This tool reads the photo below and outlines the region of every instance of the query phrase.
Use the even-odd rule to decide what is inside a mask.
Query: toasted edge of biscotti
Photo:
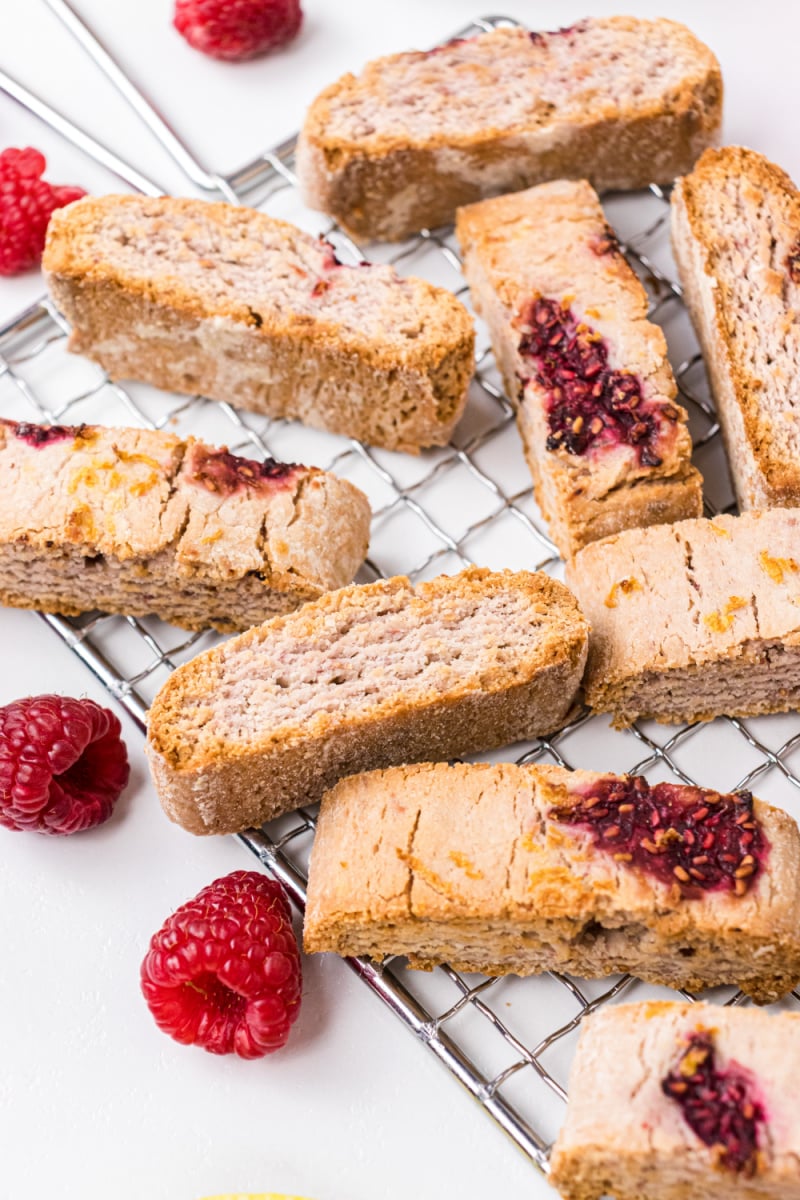
[[[293,618],[277,618],[179,667],[158,693],[149,713],[148,756],[159,796],[168,816],[194,833],[233,832],[318,800],[338,779],[352,772],[435,756],[454,757],[552,732],[569,720],[585,663],[588,628],[569,590],[544,574],[473,569],[413,586],[403,577],[340,590],[304,606]]]

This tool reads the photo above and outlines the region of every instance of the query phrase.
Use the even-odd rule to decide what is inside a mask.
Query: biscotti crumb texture
[[[454,757],[545,734],[563,725],[572,709],[585,661],[588,628],[569,590],[544,574],[500,572],[474,569],[413,586],[403,577],[333,592],[288,617],[275,619],[179,667],[159,692],[149,713],[148,754],[158,794],[168,815],[193,833],[234,832],[315,801],[344,774],[433,756]]]
[[[625,529],[700,516],[702,509],[702,478],[690,461],[692,447],[684,409],[675,402],[676,387],[662,330],[647,319],[648,303],[645,289],[625,259],[593,189],[587,182],[558,181],[459,209],[456,226],[473,303],[487,323],[507,394],[517,408],[517,419],[538,502],[560,554],[568,558],[587,543]]]
[[[197,200],[110,195],[86,199],[57,211],[49,224],[43,266],[53,298],[72,326],[70,348],[97,361],[114,378],[135,379],[178,392],[197,393],[272,416],[297,418],[307,424],[388,448],[415,452],[425,446],[446,444],[462,412],[473,367],[474,332],[468,312],[452,293],[416,278],[401,278],[390,266],[340,264],[330,244],[249,208]]]
[[[1,420],[0,425],[0,599],[4,604],[72,615],[95,609],[138,616],[152,613],[188,629],[240,630],[351,581],[366,554],[371,516],[367,498],[352,484],[313,467],[250,460],[193,439],[142,429],[113,429],[96,426],[45,426]]]
[[[542,766],[430,763],[372,772],[344,780],[323,797],[310,867],[304,938],[307,951],[333,951],[343,955],[408,956],[412,965],[427,968],[446,961],[455,969],[494,975],[558,971],[589,979],[627,971],[652,983],[692,989],[735,983],[761,1003],[784,996],[800,980],[800,834],[792,818],[744,793],[727,796],[707,789],[670,784],[648,785],[644,779]]]
[[[708,720],[720,715],[746,716],[795,710],[800,704],[800,514],[791,508],[764,511],[627,531],[584,548],[567,567],[567,579],[591,625],[590,654],[584,683],[587,703],[598,712],[610,712],[620,728],[646,716],[665,722]]]
[[[604,1007],[585,1019],[570,1076],[567,1115],[552,1153],[550,1181],[565,1200],[599,1200],[608,1195],[620,1200],[794,1200],[800,1198],[800,1126],[796,1110],[797,1079],[800,1072],[800,1014],[704,1004],[654,1002]]]
[[[671,180],[690,168],[701,152],[715,141],[721,122],[722,80],[714,55],[685,27],[670,21],[595,17],[550,34],[505,27],[442,45],[433,51],[398,54],[372,61],[358,77],[348,74],[324,90],[310,106],[298,145],[297,164],[306,203],[335,217],[357,237],[393,240],[451,221],[458,206],[553,179],[588,177],[598,189],[633,189]]]
[[[672,198],[672,239],[685,299],[703,349],[739,504],[742,509],[800,505],[800,408],[796,387],[800,342],[796,316],[800,303],[800,193],[786,174],[762,155],[738,146],[705,152],[692,173],[677,182]]]

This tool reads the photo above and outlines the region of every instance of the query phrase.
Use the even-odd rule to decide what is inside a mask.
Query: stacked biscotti
[[[358,237],[396,240],[420,229],[450,222],[458,206],[558,178],[589,178],[598,189],[646,187],[651,181],[669,182],[690,168],[702,150],[715,141],[721,122],[722,81],[718,64],[710,50],[683,26],[670,21],[615,17],[589,19],[549,34],[504,27],[472,37],[456,39],[431,51],[399,54],[370,62],[359,76],[346,75],[319,94],[307,114],[296,155],[306,203],[330,214]]]
[[[313,802],[343,776],[366,769],[434,757],[456,757],[548,733],[564,725],[573,707],[586,658],[587,626],[570,591],[546,575],[473,569],[413,586],[403,577],[333,592],[292,614],[269,621],[179,667],[158,693],[149,713],[148,754],[157,790],[168,816],[196,834],[234,832]]]
[[[793,710],[800,706],[800,514],[793,509],[774,509],[624,532],[583,549],[567,567],[567,579],[591,625],[590,655],[584,682],[587,703],[598,712],[610,712],[616,725],[625,726],[642,716],[668,722],[709,720],[719,715],[744,716]]]
[[[72,326],[70,347],[100,363],[112,377],[139,380],[176,392],[198,393],[276,417],[294,417],[310,425],[392,449],[411,451],[446,443],[463,410],[473,365],[473,330],[469,315],[453,294],[419,279],[401,278],[390,266],[341,264],[328,243],[252,209],[197,200],[110,195],[84,199],[55,212],[49,224],[43,266],[53,298]]]
[[[778,999],[800,980],[800,834],[792,818],[743,792],[725,796],[711,790],[665,783],[651,786],[643,778],[539,766],[426,764],[373,772],[345,779],[324,796],[311,860],[304,936],[306,950],[370,956],[407,955],[413,966],[428,968],[443,962],[470,972],[525,975],[554,970],[591,978],[628,971],[650,982],[688,989],[735,983],[759,1002]]]
[[[559,181],[459,209],[456,226],[473,303],[486,321],[507,394],[514,404],[537,499],[559,552],[567,558],[588,543],[623,529],[699,516],[702,510],[702,478],[690,461],[692,448],[684,409],[675,403],[676,387],[662,330],[647,319],[648,301],[645,289],[626,261],[605,218],[597,196],[588,183]]]
[[[369,538],[370,510],[366,497],[350,483],[313,467],[247,459],[193,439],[142,429],[113,429],[96,426],[45,426],[0,420],[0,598],[4,604],[72,615],[95,609],[130,615],[154,614],[188,629],[240,630],[350,582],[364,558]]]
[[[760,154],[735,146],[706,151],[693,172],[677,182],[672,199],[672,238],[684,294],[703,350],[740,508],[800,505],[800,405],[796,386],[800,349],[800,330],[796,318],[800,307],[800,194],[786,174]]]
[[[603,1008],[585,1019],[570,1076],[568,1111],[552,1153],[550,1180],[566,1200],[599,1200],[608,1195],[620,1200],[702,1200],[797,1200],[800,1195],[800,1127],[796,1102],[800,1057],[800,1014],[793,1012],[770,1014],[749,1009],[701,1004],[653,1002]]]

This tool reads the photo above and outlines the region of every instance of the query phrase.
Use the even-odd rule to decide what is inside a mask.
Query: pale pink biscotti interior
[[[148,751],[159,796],[169,816],[196,833],[231,832],[312,802],[341,777],[352,772],[436,755],[446,758],[506,744],[555,729],[565,721],[573,705],[585,661],[587,627],[569,591],[545,575],[474,569],[413,586],[402,577],[331,593],[288,617],[275,619],[179,667],[158,694],[150,711]]]
[[[550,1180],[565,1200],[598,1200],[609,1195],[621,1200],[796,1200],[800,1197],[800,1129],[796,1101],[800,1061],[800,1014],[792,1012],[769,1013],[748,1008],[679,1002],[654,1002],[605,1007],[585,1019],[569,1079],[567,1115],[552,1153]]]
[[[310,106],[298,146],[298,170],[306,202],[331,214],[357,236],[397,240],[420,229],[450,222],[457,206],[557,178],[589,178],[600,189],[645,187],[651,181],[669,182],[688,168],[719,133],[723,84],[714,54],[683,26],[670,21],[613,17],[591,18],[549,34],[507,27],[452,41],[431,51],[397,54],[370,62],[358,76],[346,75],[323,91]]]
[[[402,278],[390,266],[340,264],[330,244],[250,208],[187,199],[107,196],[86,198],[56,212],[49,226],[43,265],[53,297],[72,325],[71,348],[99,362],[113,378],[129,378],[178,392],[197,393],[277,417],[293,417],[311,425],[395,449],[415,451],[422,446],[445,443],[462,412],[473,365],[473,331],[469,314],[452,293],[416,278]]]

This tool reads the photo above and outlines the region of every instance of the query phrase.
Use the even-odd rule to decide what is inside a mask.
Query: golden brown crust
[[[617,103],[606,79],[587,87],[585,99],[562,115],[558,101],[549,98],[552,85],[526,30],[499,28],[474,40],[486,48],[485,61],[456,64],[454,76],[443,74],[449,53],[392,55],[369,63],[360,76],[347,75],[324,90],[310,106],[298,147],[298,168],[308,203],[330,213],[356,237],[395,240],[421,229],[451,222],[456,208],[501,192],[515,191],[550,179],[588,177],[600,190],[642,188],[652,181],[669,182],[691,166],[701,151],[714,140],[721,121],[722,81],[718,63],[710,51],[683,26],[669,21],[644,21],[623,17],[583,21],[575,31],[599,30],[605,38],[620,38],[621,59],[635,63],[637,38],[643,47],[658,36],[692,66],[664,94]],[[389,127],[381,112],[391,103],[392,83],[407,66],[420,73],[419,88],[439,101],[442,90],[473,88],[476,98],[476,116],[444,130],[434,117],[424,133],[410,134],[399,129],[399,120]],[[529,98],[516,118],[494,124],[483,115],[478,100],[484,88],[487,95],[501,87],[503,67],[509,57],[517,74],[530,58],[532,73]],[[340,117],[370,107],[357,137],[340,129]],[[555,81],[567,69],[560,61],[552,67]],[[599,64],[606,56],[604,47],[588,57]],[[576,82],[587,68],[583,61],[576,70]],[[540,45],[557,36],[540,34]]]
[[[585,658],[586,626],[572,597],[563,586],[543,575],[475,569],[412,587],[403,577],[371,585],[343,589],[303,607],[291,621],[276,619],[180,667],[158,694],[150,711],[148,753],[158,792],[169,816],[195,833],[228,832],[259,823],[316,799],[341,776],[373,766],[437,755],[452,757],[549,732],[564,723],[573,704]],[[266,688],[257,700],[239,697],[246,719],[235,716],[232,681],[241,676],[285,675],[286,695],[296,696],[291,712],[276,720],[281,696]],[[468,613],[485,640],[462,646],[463,625]],[[409,639],[403,660],[390,659],[401,634]],[[516,639],[513,657],[501,646],[510,629]],[[498,635],[487,636],[483,627],[484,619],[498,622]],[[394,664],[379,672],[384,658]],[[339,687],[325,682],[332,673]],[[250,721],[251,733],[240,731]]]
[[[95,359],[115,378],[134,378],[178,392],[200,393],[275,416],[296,417],[309,424],[390,448],[416,452],[421,446],[445,444],[463,410],[473,363],[474,334],[468,313],[452,293],[417,279],[402,280],[383,266],[363,271],[326,262],[325,247],[290,225],[249,209],[188,199],[108,196],[85,199],[57,212],[50,224],[43,263],[53,297],[74,328],[69,348]],[[282,289],[280,276],[258,278],[260,244],[280,252],[284,245],[290,283]],[[331,304],[332,283],[353,277],[361,298],[341,296]],[[169,258],[153,257],[147,247],[157,235],[169,248]],[[233,288],[226,277],[225,241],[230,242],[231,272],[243,268]],[[399,310],[393,325],[390,297],[396,292]],[[141,254],[125,253],[131,241],[142,245]],[[303,293],[297,294],[297,280],[306,277]],[[375,317],[386,310],[384,324]]]

